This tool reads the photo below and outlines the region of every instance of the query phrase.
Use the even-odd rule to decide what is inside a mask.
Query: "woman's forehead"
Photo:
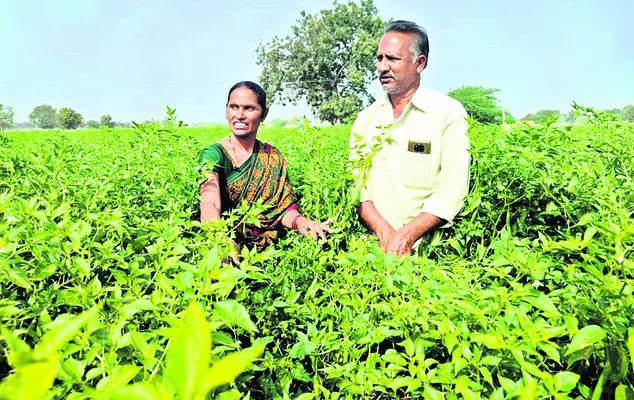
[[[253,91],[247,87],[240,87],[233,90],[229,98],[229,102],[238,102],[247,104],[248,103],[258,103],[257,95]]]

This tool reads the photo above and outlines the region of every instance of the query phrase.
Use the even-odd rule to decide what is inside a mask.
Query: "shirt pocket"
[[[415,189],[431,189],[435,186],[438,170],[437,156],[432,145],[432,152],[429,154],[425,154],[407,151],[406,149],[399,149],[396,164],[397,179],[405,187]]]

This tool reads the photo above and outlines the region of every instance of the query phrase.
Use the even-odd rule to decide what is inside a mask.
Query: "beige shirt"
[[[395,122],[391,104],[387,94],[365,109],[359,114],[353,125],[350,139],[351,159],[371,153],[370,148],[378,139],[389,139],[393,143],[385,143],[372,158],[365,185],[361,191],[361,201],[371,200],[380,214],[397,230],[424,211],[447,221],[449,226],[462,207],[469,188],[469,147],[467,113],[458,101],[435,91],[419,87],[399,118]],[[429,154],[408,151],[408,144],[411,140],[431,145]]]

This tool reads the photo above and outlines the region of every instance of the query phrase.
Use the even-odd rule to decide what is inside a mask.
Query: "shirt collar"
[[[411,104],[420,110],[424,111],[428,111],[433,105],[429,102],[429,96],[426,96],[426,91],[420,83],[419,86],[410,101]],[[391,107],[391,104],[388,93],[384,93],[380,100],[383,107]]]

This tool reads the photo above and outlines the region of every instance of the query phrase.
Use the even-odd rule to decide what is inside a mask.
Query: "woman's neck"
[[[239,151],[242,150],[248,153],[252,153],[254,148],[256,139],[255,135],[244,136],[238,137],[232,134],[230,137],[230,141],[235,148]]]

